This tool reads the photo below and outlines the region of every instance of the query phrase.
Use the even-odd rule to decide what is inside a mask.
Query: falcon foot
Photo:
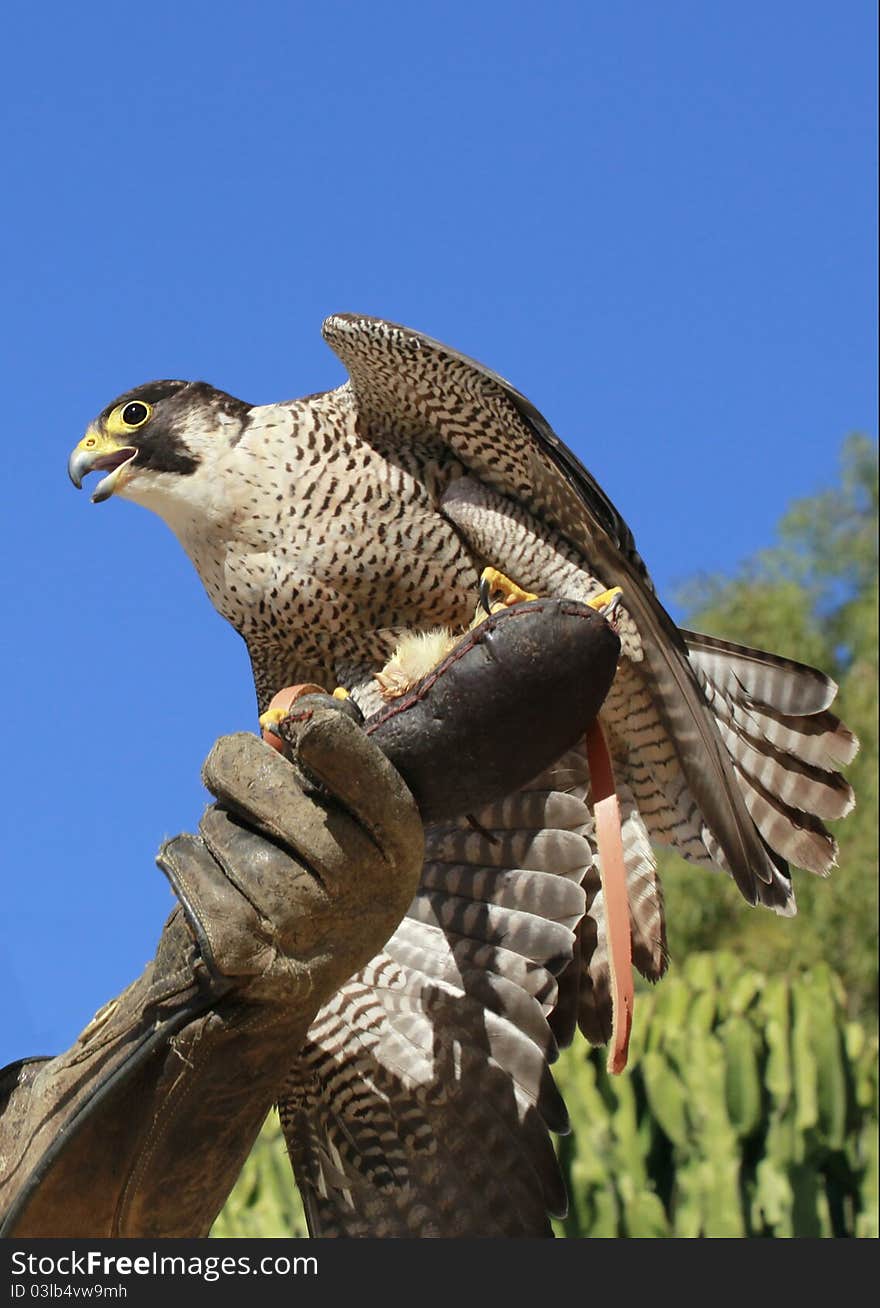
[[[480,606],[488,615],[517,603],[532,601],[539,597],[535,594],[525,591],[499,571],[493,567],[486,567],[481,574],[480,587]]]
[[[622,587],[614,587],[602,592],[588,601],[586,605],[596,611],[617,630],[615,622],[615,616],[622,600]]]

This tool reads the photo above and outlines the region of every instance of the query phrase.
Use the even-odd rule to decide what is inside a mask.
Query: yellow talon
[[[279,724],[288,714],[288,708],[279,706],[266,710],[259,718],[259,724],[262,729],[271,729]]]
[[[494,567],[486,567],[481,574],[480,587],[480,598],[482,607],[486,610],[494,612],[498,609],[511,606],[517,603],[532,601],[538,598],[537,595],[524,590]],[[492,595],[501,595],[500,601],[491,602]]]
[[[274,749],[281,750],[281,734],[277,727],[290,715],[294,703],[303,696],[313,694],[326,694],[324,688],[314,683],[302,683],[283,688],[274,695],[268,707],[258,719],[264,741]]]
[[[587,601],[587,606],[597,611],[601,611],[610,604],[618,596],[622,595],[622,588],[617,586],[607,590]]]

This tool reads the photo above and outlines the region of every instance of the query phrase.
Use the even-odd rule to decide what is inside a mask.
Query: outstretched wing
[[[730,752],[731,733],[722,729],[716,705],[709,705],[699,659],[657,599],[629,528],[599,486],[531,404],[502,378],[457,352],[409,329],[365,316],[337,315],[324,322],[324,336],[348,369],[362,437],[388,448],[408,442],[431,443],[454,455],[475,478],[546,523],[576,551],[586,572],[606,586],[620,585],[641,642],[642,659],[638,670],[685,785],[678,807],[698,811],[701,845],[708,859],[728,868],[749,903],[762,902],[782,912],[794,911],[784,850],[770,839],[782,828],[755,798],[754,776],[745,781]],[[784,700],[787,714],[803,718],[825,709],[837,688],[821,674],[788,661],[774,661],[775,698]],[[808,826],[818,815],[797,809]]]

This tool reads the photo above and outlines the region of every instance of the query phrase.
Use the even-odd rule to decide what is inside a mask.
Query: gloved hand
[[[100,1012],[68,1052],[55,1059],[23,1061],[0,1074],[0,1231],[18,1236],[205,1236],[224,1202],[319,1006],[384,944],[412,899],[422,862],[423,831],[413,800],[396,770],[353,721],[324,705],[295,729],[293,765],[249,734],[220,738],[205,764],[205,783],[221,802],[205,811],[200,836],[182,835],[164,844],[158,859],[180,901],[162,933],[155,958],[138,980]]]
[[[307,718],[290,726],[291,763],[245,733],[220,739],[206,760],[202,778],[220,803],[204,812],[199,837],[181,835],[163,846],[157,858],[181,902],[205,963],[215,975],[235,980],[238,995],[284,1012],[319,990],[323,999],[372,957],[394,929],[412,899],[421,866],[424,841],[421,823],[409,789],[378,747],[331,700],[323,700]]]

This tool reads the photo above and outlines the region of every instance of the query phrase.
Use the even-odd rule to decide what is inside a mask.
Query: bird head
[[[91,497],[96,504],[116,494],[158,510],[162,502],[192,495],[196,483],[205,479],[218,460],[238,441],[246,425],[250,406],[204,382],[168,380],[147,383],[123,394],[109,404],[91,424],[69,458],[68,471],[73,484],[81,489],[83,477],[91,472],[104,472]]]

